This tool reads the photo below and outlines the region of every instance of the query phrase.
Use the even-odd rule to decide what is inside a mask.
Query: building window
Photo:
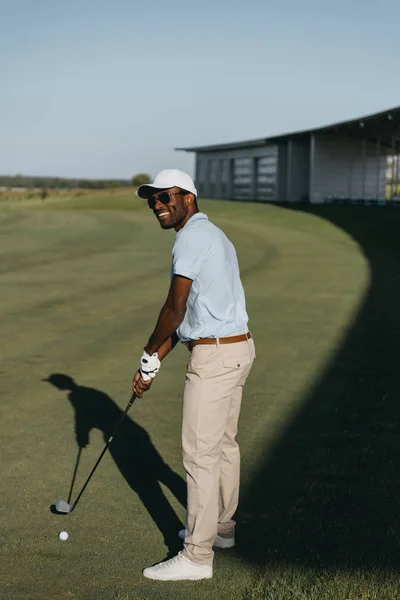
[[[230,163],[230,159],[224,159],[220,162],[222,162],[221,171],[221,182],[226,185],[230,184],[229,183],[229,179],[230,175],[229,170]]]
[[[205,167],[204,160],[198,160],[197,162],[196,175],[196,179],[199,183],[200,184],[204,182],[205,174]]]
[[[233,168],[233,197],[237,199],[251,199],[252,193],[252,158],[238,158],[234,159]]]
[[[277,154],[275,153],[268,156],[260,157],[257,161],[256,184],[256,198],[260,201],[272,201],[277,200]]]
[[[217,190],[217,180],[219,161],[218,159],[208,159],[208,195],[211,197],[215,197]]]
[[[218,163],[219,163],[218,159],[212,159],[214,160],[210,160],[210,169],[209,174],[210,172],[210,182],[215,184],[217,180],[218,167]]]

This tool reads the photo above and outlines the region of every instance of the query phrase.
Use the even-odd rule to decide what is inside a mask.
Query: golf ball
[[[65,541],[67,540],[69,536],[68,532],[64,531],[61,531],[58,536],[60,540]]]

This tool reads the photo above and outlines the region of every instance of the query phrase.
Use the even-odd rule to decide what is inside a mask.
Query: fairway
[[[147,600],[152,599],[387,600],[399,597],[400,589],[392,570],[399,565],[399,525],[395,515],[400,496],[397,469],[400,410],[398,406],[399,260],[398,238],[400,211],[357,207],[325,207],[300,210],[261,204],[203,201],[199,205],[236,245],[257,357],[245,391],[239,433],[242,455],[242,482],[236,549],[216,551],[213,580],[203,582],[165,583],[145,580],[140,572],[180,545],[174,534],[185,521],[185,487],[180,444],[181,397],[188,351],[181,345],[167,358],[150,392],[133,405],[124,428],[103,460],[75,512],[66,516],[53,515],[49,508],[59,498],[67,500],[78,455],[77,439],[84,447],[80,455],[73,496],[78,492],[104,445],[111,426],[129,400],[131,381],[168,289],[173,231],[163,231],[142,201],[124,194],[0,204],[0,370],[2,466],[0,600]],[[64,375],[64,390],[47,379],[55,374]],[[66,528],[69,541],[60,541],[57,534]]]

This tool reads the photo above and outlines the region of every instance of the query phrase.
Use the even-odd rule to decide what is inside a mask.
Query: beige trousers
[[[183,448],[183,461],[187,476],[187,515],[186,534],[183,553],[189,559],[199,563],[211,565],[213,561],[212,545],[217,534],[226,537],[233,537],[235,523],[232,519],[238,504],[240,472],[240,453],[236,438],[243,388],[255,357],[255,349],[253,338],[246,341],[230,344],[198,345],[193,348],[187,369],[183,400],[182,444]]]

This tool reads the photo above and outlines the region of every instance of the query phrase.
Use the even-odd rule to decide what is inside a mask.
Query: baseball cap
[[[197,196],[197,191],[194,183],[191,177],[185,172],[175,169],[165,169],[158,173],[153,182],[154,183],[141,185],[138,189],[136,193],[139,197],[146,199],[156,192],[174,187],[178,187]]]

